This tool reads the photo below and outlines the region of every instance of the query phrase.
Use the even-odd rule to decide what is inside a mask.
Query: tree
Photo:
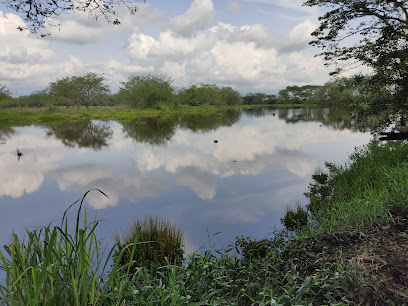
[[[292,104],[301,104],[307,102],[313,95],[320,86],[314,85],[306,85],[301,87],[297,86],[288,86],[284,89],[279,91],[279,97],[278,95],[279,103]]]
[[[10,92],[5,85],[1,84],[0,85],[0,100],[7,99],[11,98],[11,94]]]
[[[104,84],[105,78],[94,73],[89,73],[83,76],[77,76],[60,79],[55,82],[50,83],[49,88],[49,93],[54,96],[58,97],[57,102],[59,105],[63,100],[63,104],[67,106],[74,105],[84,105],[87,109],[92,103],[105,96],[109,93],[108,87]]]
[[[172,102],[174,89],[171,83],[171,78],[161,74],[159,75],[152,75],[150,74],[145,76],[130,76],[127,82],[121,82],[122,86],[119,91],[119,97],[123,103],[139,108],[159,108],[163,104],[169,104]]]
[[[322,86],[317,89],[314,94],[310,99],[309,102],[321,105],[349,105],[356,102],[360,99],[364,99],[367,97],[366,92],[366,82],[367,78],[364,78],[365,80],[358,78],[338,78],[332,81],[327,82]]]
[[[184,88],[179,92],[178,96],[180,103],[184,105],[197,106],[205,104],[216,105],[237,105],[242,104],[242,99],[240,94],[236,91],[230,87],[221,87],[215,84],[199,83],[201,84],[192,85],[188,88]]]
[[[397,0],[308,0],[303,5],[326,7],[330,9],[319,19],[320,25],[312,34],[317,38],[310,43],[323,49],[322,55],[328,64],[342,62],[350,65],[350,61],[363,64],[373,69],[373,74],[370,79],[371,95],[372,99],[364,105],[364,111],[374,114],[375,112],[386,108],[394,114],[398,113],[403,116],[408,108],[408,8],[407,1]],[[333,74],[341,72],[343,67],[339,67]]]
[[[0,85],[0,108],[12,107],[15,106],[16,99],[12,98],[10,91],[9,91],[5,85],[1,84]]]
[[[257,92],[259,93],[250,93],[246,94],[243,98],[243,103],[246,105],[260,105],[265,104],[264,102],[267,98],[266,94]]]
[[[43,91],[39,91],[29,94],[31,95],[22,96],[18,98],[17,99],[17,105],[21,107],[34,107],[51,106],[57,104],[55,103],[56,97],[51,95],[46,91],[48,90],[41,90]]]
[[[50,0],[4,0],[3,3],[9,8],[21,15],[27,26],[21,26],[17,28],[22,31],[27,29],[34,33],[35,33],[42,29],[47,25],[54,26],[59,24],[54,23],[61,15],[76,11],[80,11],[87,12],[91,18],[97,19],[101,17],[116,25],[120,24],[117,14],[117,6],[124,6],[133,14],[138,10],[138,6],[133,2],[139,2],[143,0],[111,0],[107,1],[101,0]],[[48,34],[44,34],[41,36],[45,36]]]

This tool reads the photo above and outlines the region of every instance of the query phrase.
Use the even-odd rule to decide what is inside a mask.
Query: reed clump
[[[115,235],[117,244],[117,248],[113,256],[115,261],[119,261],[121,266],[127,264],[132,256],[134,263],[131,269],[133,271],[141,266],[149,266],[153,265],[159,267],[169,263],[179,265],[182,263],[184,254],[183,243],[183,232],[175,225],[164,219],[158,217],[148,216],[143,220],[135,220],[129,230],[122,237],[118,234]],[[132,255],[132,249],[127,246],[133,243],[138,243],[137,247]],[[118,256],[122,251],[124,252],[122,257],[118,260]]]
[[[100,277],[96,272],[101,269],[101,253],[95,236],[96,220],[87,225],[86,210],[83,219],[83,226],[80,225],[80,215],[85,194],[80,203],[77,215],[75,231],[71,233],[68,229],[68,219],[65,211],[60,227],[50,225],[33,230],[26,230],[27,236],[22,242],[14,233],[10,245],[5,246],[5,252],[0,252],[0,269],[6,272],[5,284],[0,287],[1,293],[1,303],[12,305],[93,305],[97,303],[103,288]]]
[[[297,203],[295,207],[296,208],[292,208],[288,207],[287,211],[283,218],[281,220],[282,224],[288,229],[290,230],[294,230],[302,228],[306,226],[308,221],[308,213],[306,209],[299,203]]]

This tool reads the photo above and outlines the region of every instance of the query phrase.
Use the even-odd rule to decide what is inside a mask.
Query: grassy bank
[[[0,109],[0,124],[11,123],[20,124],[29,123],[69,121],[86,120],[110,120],[129,121],[141,117],[152,117],[176,114],[207,114],[210,112],[214,112],[232,109],[252,108],[259,107],[264,107],[267,105],[253,105],[223,106],[203,105],[201,106],[178,106],[174,108],[152,109],[137,109],[125,106],[89,107],[89,109],[84,107],[78,108],[69,108],[71,109],[52,107],[54,108],[16,108]],[[273,105],[273,107],[294,107],[305,106],[291,104],[283,105]]]
[[[408,143],[391,143],[380,146],[375,143],[356,151],[345,165],[327,164],[327,169],[317,172],[313,177],[315,181],[309,188],[310,204],[301,214],[303,219],[306,213],[306,222],[299,222],[295,232],[283,230],[276,233],[274,239],[254,240],[244,237],[237,238],[236,243],[223,250],[210,250],[204,254],[194,253],[181,263],[166,261],[159,263],[137,264],[135,252],[141,245],[153,242],[140,241],[141,235],[132,236],[133,242],[126,247],[122,244],[104,253],[116,256],[115,264],[109,268],[105,265],[106,256],[100,256],[97,239],[94,235],[97,222],[88,223],[79,208],[75,232],[68,233],[67,219],[58,227],[29,231],[24,243],[15,238],[2,254],[0,267],[7,273],[6,284],[1,289],[1,303],[13,305],[54,305],[56,300],[61,305],[288,305],[308,305],[393,304],[400,305],[408,301],[407,283],[408,277],[407,251],[408,239]],[[296,208],[291,217],[295,219],[300,208]],[[127,259],[124,263],[121,259],[126,252]]]

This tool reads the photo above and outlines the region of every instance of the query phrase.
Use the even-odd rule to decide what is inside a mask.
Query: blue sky
[[[20,17],[3,6],[0,7],[0,83],[5,85],[17,96],[44,89],[51,82],[59,78],[93,72],[104,75],[113,92],[117,91],[122,81],[126,81],[129,75],[157,74],[162,73],[171,77],[177,89],[199,82],[230,86],[243,93],[260,91],[272,94],[289,85],[322,84],[329,80],[330,69],[324,68],[322,59],[314,56],[319,50],[307,44],[311,39],[310,33],[318,26],[317,18],[321,12],[315,8],[302,7],[302,0],[204,0],[186,1],[147,0],[147,4],[140,4],[140,10],[132,16],[123,8],[118,8],[122,23],[117,27],[101,19],[95,21],[82,12],[75,12],[64,16],[61,22],[62,27],[46,28],[53,35],[43,38],[27,31],[21,32],[15,28],[24,24]]]

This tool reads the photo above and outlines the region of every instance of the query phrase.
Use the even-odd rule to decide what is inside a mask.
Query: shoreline
[[[243,109],[260,108],[269,107],[267,108],[315,107],[315,105],[295,104],[277,104],[275,105],[249,105],[227,106],[198,106],[194,107],[188,106],[180,106],[175,108],[155,109],[137,109],[129,107],[111,106],[94,106],[87,109],[85,107],[65,109],[67,108],[22,108],[24,109],[16,108],[0,109],[0,124],[25,123],[29,124],[41,122],[75,121],[84,120],[111,120],[130,121],[136,118],[165,116],[189,114],[204,114],[230,110]]]

